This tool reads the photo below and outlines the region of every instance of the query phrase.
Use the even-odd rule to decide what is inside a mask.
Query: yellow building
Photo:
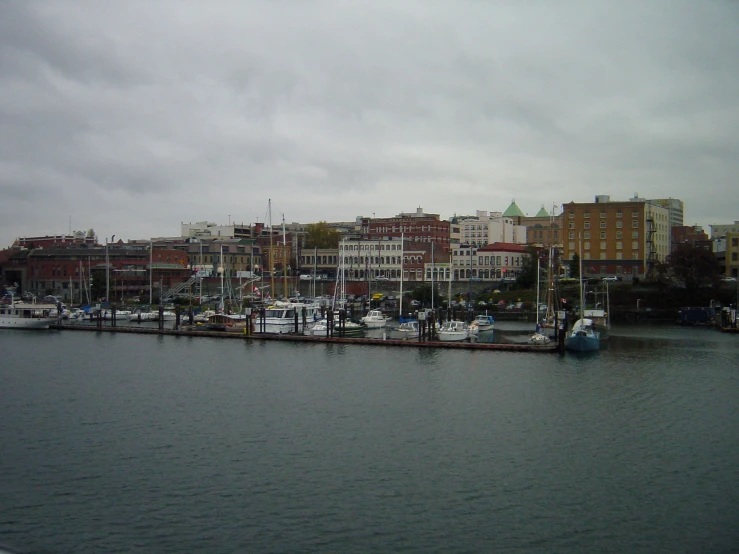
[[[611,201],[608,196],[598,196],[593,203],[569,203],[563,205],[563,231],[566,235],[563,241],[563,261],[566,265],[577,252],[582,257],[583,276],[616,276],[628,279],[648,276],[658,263],[663,262],[670,252],[670,229],[669,210],[663,206],[649,201]]]

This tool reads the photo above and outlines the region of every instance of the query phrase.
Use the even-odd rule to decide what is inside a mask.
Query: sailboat
[[[540,273],[541,261],[537,252],[537,297],[535,310],[536,318],[536,324],[535,331],[529,338],[528,343],[534,345],[548,345],[551,339],[540,331],[541,326],[540,307]]]
[[[565,348],[570,351],[583,352],[597,351],[600,347],[600,338],[599,333],[595,330],[593,320],[585,317],[584,302],[584,293],[582,273],[582,243],[580,240],[579,278],[580,290],[580,318],[573,325],[572,329],[565,339]]]

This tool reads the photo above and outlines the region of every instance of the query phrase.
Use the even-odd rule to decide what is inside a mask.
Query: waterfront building
[[[563,204],[564,232],[568,234],[563,243],[563,264],[569,264],[575,255],[581,252],[584,276],[617,276],[629,279],[650,275],[657,263],[664,262],[671,249],[671,237],[668,208],[650,201],[611,201],[610,196],[600,195],[591,203],[579,203],[571,202]]]
[[[119,242],[105,245],[87,246],[83,244],[72,246],[28,249],[24,248],[11,251],[0,269],[3,283],[7,285],[18,283],[18,292],[28,292],[38,297],[52,295],[71,303],[94,302],[106,297],[106,290],[111,301],[121,301],[136,296],[148,294],[151,282],[156,295],[186,281],[190,276],[187,253],[179,250],[156,248],[150,253],[148,246],[127,245]]]

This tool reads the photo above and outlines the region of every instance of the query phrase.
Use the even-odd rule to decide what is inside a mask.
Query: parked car
[[[374,279],[377,281],[389,281],[390,279],[388,277],[384,276],[378,276]]]
[[[619,280],[618,277],[614,276],[607,276],[602,279],[603,281],[607,281],[614,282]]]

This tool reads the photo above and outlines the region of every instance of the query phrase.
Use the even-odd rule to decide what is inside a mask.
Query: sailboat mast
[[[149,276],[149,305],[151,306],[153,302],[153,282],[152,284],[153,279],[152,274],[153,276],[153,241],[150,241],[150,253]]]
[[[435,269],[434,254],[434,244],[432,241],[431,246],[431,263],[432,267],[431,276],[431,310],[434,311],[434,273]]]
[[[400,290],[399,311],[399,315],[402,319],[403,299],[403,288],[404,266],[404,234],[405,233],[401,232],[401,252],[400,261],[401,265],[400,274]]]
[[[282,220],[283,246],[282,253],[282,259],[284,290],[284,294],[287,299],[290,295],[288,289],[288,273],[286,236],[285,221],[283,213]]]
[[[579,247],[579,273],[580,295],[580,319],[584,319],[584,294],[583,287],[582,264],[582,244],[581,235],[582,234],[578,233]]]
[[[537,329],[540,321],[539,304],[540,306],[540,270],[541,262],[540,257],[537,251],[537,298],[535,311],[536,315]]]
[[[271,280],[271,294],[276,294],[275,289],[274,262],[273,240],[272,233],[272,225],[271,202],[270,198],[268,201],[269,235],[269,241],[270,247],[269,252],[269,268]]]

